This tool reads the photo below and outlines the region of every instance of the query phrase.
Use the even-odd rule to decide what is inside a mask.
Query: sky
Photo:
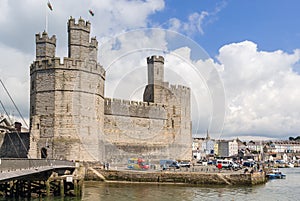
[[[52,12],[47,6],[48,0],[0,0],[0,60],[0,77],[28,124],[29,108],[29,66],[35,59],[35,34],[46,30],[50,36],[56,34],[57,42],[56,57],[67,57],[67,21],[72,15],[77,21],[79,17],[90,21],[92,25],[91,36],[95,36],[99,42],[98,59],[107,72],[106,77],[105,96],[117,98],[141,101],[143,89],[147,83],[146,66],[146,56],[161,55],[165,57],[165,79],[171,83],[185,85],[192,89],[192,106],[193,133],[204,137],[207,130],[215,137],[230,138],[236,137],[267,138],[275,138],[286,139],[290,136],[298,136],[300,129],[300,21],[300,2],[296,0],[283,1],[277,0],[191,0],[187,1],[177,0],[107,0],[103,1],[89,0],[51,0]],[[9,100],[2,86],[0,90],[1,100],[9,114],[18,117],[18,113]],[[94,17],[89,14],[89,8],[94,12]],[[5,112],[0,107],[0,114]]]

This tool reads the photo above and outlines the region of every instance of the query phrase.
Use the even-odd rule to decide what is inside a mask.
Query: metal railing
[[[71,161],[62,160],[48,159],[22,159],[4,158],[0,158],[0,172],[16,171],[17,170],[28,169],[41,167],[50,166],[68,166],[75,167],[75,163]]]

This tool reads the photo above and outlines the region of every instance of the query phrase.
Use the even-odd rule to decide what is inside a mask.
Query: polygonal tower
[[[101,160],[101,148],[100,143],[103,130],[104,96],[104,89],[105,71],[97,61],[97,53],[98,43],[95,38],[90,38],[90,23],[80,18],[76,24],[75,19],[70,18],[68,22],[69,53],[69,57],[63,59],[62,64],[59,58],[55,57],[55,52],[56,40],[55,36],[49,38],[46,32],[36,35],[36,61],[34,61],[30,68],[31,87],[30,88],[30,129],[31,135],[30,156],[34,158],[46,158],[76,160],[95,161]]]
[[[146,87],[144,92],[143,99],[144,102],[165,103],[164,96],[164,58],[161,56],[152,56],[147,58],[148,72],[148,83]]]

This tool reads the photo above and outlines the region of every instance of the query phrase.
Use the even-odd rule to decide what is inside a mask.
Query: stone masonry
[[[148,70],[148,83],[144,92],[143,102],[104,98],[105,70],[97,61],[97,55],[98,43],[95,37],[90,39],[90,23],[80,18],[76,24],[75,19],[70,18],[68,22],[68,57],[61,60],[55,56],[56,36],[49,37],[47,33],[36,34],[36,60],[30,66],[31,85],[30,90],[30,148],[29,155],[33,158],[39,158],[43,157],[55,159],[64,159],[86,161],[108,161],[112,163],[124,163],[130,157],[143,157],[150,160],[158,160],[163,158],[184,159],[191,159],[191,142],[192,138],[191,131],[190,91],[189,87],[172,85],[164,81],[164,58],[160,56],[152,56],[147,58]]]

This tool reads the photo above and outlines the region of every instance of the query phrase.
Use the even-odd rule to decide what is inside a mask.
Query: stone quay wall
[[[85,180],[94,180],[103,181],[103,176],[107,181],[134,182],[144,182],[167,183],[171,183],[201,185],[255,185],[262,184],[266,182],[265,172],[259,172],[251,174],[235,173],[215,173],[193,172],[178,172],[166,171],[162,172],[134,171],[128,170],[126,171],[108,170],[97,169],[98,173],[102,175],[102,179],[98,176],[92,171],[86,171]]]

